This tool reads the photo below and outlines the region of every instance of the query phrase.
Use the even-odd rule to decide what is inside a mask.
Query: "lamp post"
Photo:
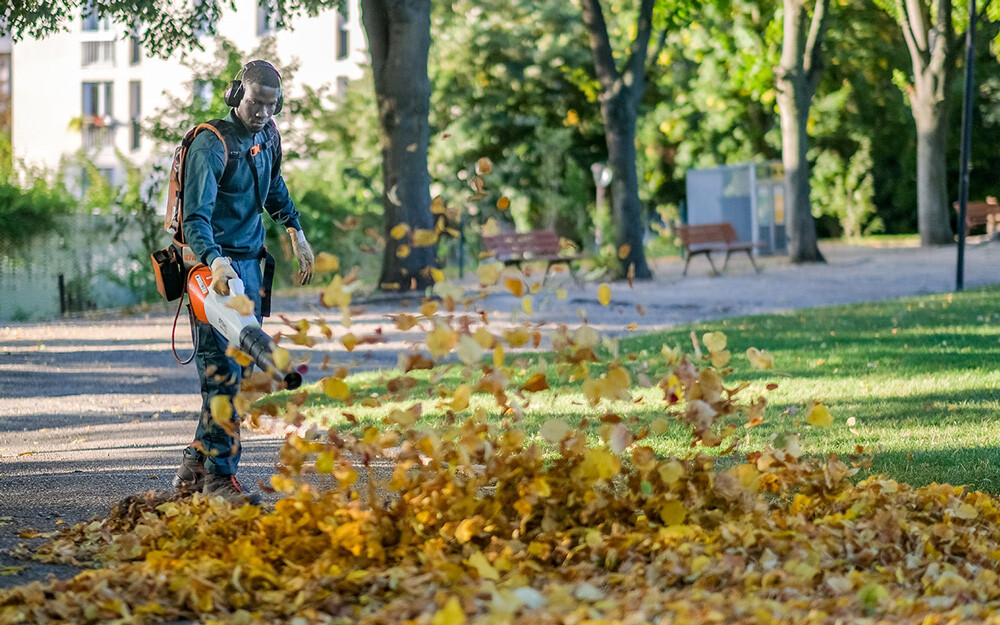
[[[591,167],[596,189],[595,220],[595,242],[599,250],[603,243],[603,231],[602,224],[598,223],[598,217],[604,203],[605,189],[610,185],[612,178],[612,172],[611,168],[602,163],[594,163]]]
[[[958,235],[958,245],[956,277],[956,291],[962,291],[964,287],[964,259],[966,227],[966,218],[969,188],[969,175],[971,152],[971,134],[974,98],[974,49],[976,18],[976,0],[969,0],[969,23],[966,39],[966,59],[960,160]]]

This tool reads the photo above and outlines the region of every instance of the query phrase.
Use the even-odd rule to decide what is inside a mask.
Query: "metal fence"
[[[60,218],[54,232],[38,237],[25,251],[7,256],[0,256],[0,321],[35,320],[57,317],[66,313],[136,304],[140,299],[128,285],[132,272],[147,270],[143,265],[132,257],[141,247],[138,233],[127,232],[117,241],[112,241],[115,228],[115,218],[107,215],[73,215]]]

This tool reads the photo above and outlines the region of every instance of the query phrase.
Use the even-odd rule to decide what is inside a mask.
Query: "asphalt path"
[[[178,365],[171,351],[171,313],[161,306],[129,316],[115,311],[69,319],[0,325],[0,573],[0,588],[54,575],[67,576],[77,572],[73,567],[43,565],[14,559],[9,552],[27,529],[46,532],[104,514],[122,497],[147,491],[168,489],[182,451],[193,435],[200,398],[195,367]],[[681,276],[682,263],[665,261],[654,265],[655,280],[630,286],[624,282],[612,284],[612,303],[601,307],[595,284],[576,285],[565,273],[552,276],[532,298],[535,314],[529,319],[552,329],[557,323],[579,324],[581,316],[598,329],[613,334],[660,329],[682,323],[955,290],[955,248],[877,248],[831,244],[822,246],[827,264],[795,266],[780,258],[763,258],[759,274],[744,260],[735,256],[724,276],[711,276],[704,258],[693,259],[688,277]],[[315,345],[306,384],[324,376],[318,365],[323,354],[353,370],[393,367],[400,352],[417,347],[424,339],[417,330],[397,331],[390,315],[406,312],[416,314],[419,298],[360,302],[353,307],[351,328],[341,327],[339,315],[319,308],[316,290],[298,296],[278,298],[273,309],[291,319],[327,317],[334,332],[333,340]],[[269,480],[282,438],[281,433],[245,432],[240,478],[246,485]],[[1000,283],[1000,242],[984,242],[967,248],[966,288]],[[453,313],[479,319],[486,312],[494,331],[525,319],[519,298],[496,292],[468,309]],[[357,336],[380,333],[384,341],[347,353],[337,340],[349,330]],[[182,324],[177,337],[182,356],[191,343]],[[271,335],[283,329],[282,320],[272,317],[264,327]]]

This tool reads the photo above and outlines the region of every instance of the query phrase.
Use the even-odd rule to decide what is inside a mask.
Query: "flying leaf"
[[[349,397],[350,392],[347,384],[343,380],[336,377],[329,377],[321,380],[321,389],[324,394],[334,399],[345,400]]]
[[[400,244],[396,250],[396,256],[399,258],[407,258],[410,254],[410,247],[405,244]]]
[[[390,237],[394,239],[399,240],[405,237],[409,233],[410,229],[409,225],[405,223],[399,223],[393,227],[390,231]]]
[[[325,252],[320,252],[316,256],[313,268],[315,272],[319,273],[336,271],[339,269],[340,265],[338,257],[332,254]]]
[[[226,307],[236,311],[243,316],[252,316],[254,313],[254,302],[246,295],[231,295],[226,302]]]
[[[437,233],[430,230],[418,229],[413,232],[413,245],[416,247],[420,247],[431,246],[437,243],[438,237]]]
[[[545,373],[535,373],[528,380],[521,388],[522,391],[535,392],[546,390],[550,388],[547,382],[547,377]]]
[[[601,284],[598,288],[598,300],[601,305],[606,306],[610,304],[611,298],[611,291],[610,287],[606,284]]]
[[[555,444],[560,443],[574,430],[563,421],[558,419],[548,419],[539,429],[539,435],[549,442]]]
[[[510,199],[504,196],[499,198],[496,205],[498,209],[502,211],[507,210],[510,206]]]
[[[746,355],[751,365],[756,368],[764,370],[773,368],[774,364],[774,356],[765,350],[760,350],[754,347],[747,348]]]
[[[819,427],[829,427],[832,423],[832,416],[829,410],[825,405],[817,403],[818,404],[814,404],[807,417],[806,421],[811,425]]]
[[[477,161],[476,168],[476,173],[483,175],[492,173],[493,168],[493,164],[491,160],[487,157],[482,157]]]

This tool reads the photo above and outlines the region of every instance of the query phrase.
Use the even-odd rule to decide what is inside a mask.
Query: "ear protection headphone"
[[[245,93],[245,89],[242,78],[246,69],[255,65],[263,65],[273,70],[278,76],[280,85],[281,76],[277,69],[269,62],[262,60],[255,60],[248,63],[242,67],[228,87],[224,95],[224,101],[226,105],[234,108],[238,107]],[[282,110],[283,102],[283,92],[279,85],[278,98],[273,115],[277,115]]]

